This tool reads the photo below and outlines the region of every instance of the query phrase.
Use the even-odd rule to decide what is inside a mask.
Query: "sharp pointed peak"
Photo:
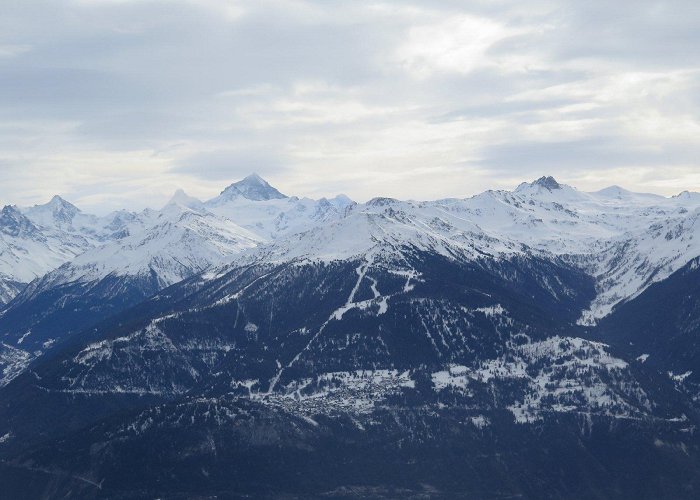
[[[29,217],[32,222],[41,226],[53,226],[57,224],[61,226],[71,225],[73,220],[77,214],[81,213],[81,210],[58,195],[54,195],[47,203],[35,205],[29,208],[19,209],[22,213]]]
[[[194,197],[189,196],[183,189],[179,188],[175,192],[166,205],[166,207],[172,205],[177,205],[188,208],[196,210],[201,210],[203,207],[203,203],[198,199]]]
[[[238,181],[230,185],[232,186],[255,186],[272,187],[266,180],[257,173],[253,172],[246,176],[242,179]]]
[[[552,176],[542,176],[533,182],[532,184],[538,186],[545,188],[549,190],[561,189],[562,185]]]
[[[63,198],[59,195],[54,195],[47,203],[35,205],[27,210],[30,212],[36,213],[49,212],[61,219],[70,219],[76,214],[82,212],[79,208]]]
[[[80,210],[77,207],[57,194],[52,197],[48,203],[44,204],[44,206],[66,208],[71,208],[76,210]],[[42,205],[37,205],[40,206]]]
[[[267,185],[269,185],[269,183],[258,174],[254,172],[252,173],[251,173],[245,177],[240,181],[238,182],[255,182]]]
[[[222,191],[219,197],[219,201],[224,200],[230,200],[242,197],[254,201],[261,201],[275,199],[283,199],[288,197],[280,192],[272,186],[264,179],[256,173],[252,173],[239,181],[235,182]]]
[[[543,176],[531,182],[522,182],[515,190],[515,192],[532,191],[541,192],[539,191],[545,190],[551,192],[562,189],[567,186],[558,182],[553,176]]]
[[[171,197],[170,202],[171,200],[171,202],[180,200],[191,199],[191,198],[182,188],[178,188]]]

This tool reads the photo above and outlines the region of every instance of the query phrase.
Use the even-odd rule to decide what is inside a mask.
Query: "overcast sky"
[[[0,5],[0,202],[25,205],[43,202],[57,192],[88,211],[160,206],[178,186],[201,198],[210,198],[231,182],[256,171],[285,193],[318,197],[344,192],[360,202],[377,195],[419,199],[471,195],[489,188],[509,188],[547,173],[582,190],[595,190],[612,184],[669,195],[684,190],[700,190],[700,1],[605,0],[339,1],[256,0],[252,1],[184,0],[1,0]]]

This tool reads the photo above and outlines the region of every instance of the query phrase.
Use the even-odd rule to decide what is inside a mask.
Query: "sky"
[[[0,7],[0,204],[41,204],[57,193],[88,211],[161,206],[178,187],[204,200],[214,196],[230,183],[256,171],[286,194],[315,197],[344,193],[361,202],[375,196],[422,199],[472,195],[487,189],[509,189],[545,174],[588,192],[616,184],[632,190],[670,195],[700,186],[700,1],[597,0],[347,1],[255,0],[2,0]]]

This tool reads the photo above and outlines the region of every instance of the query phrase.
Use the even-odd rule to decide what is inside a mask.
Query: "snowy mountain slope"
[[[595,331],[596,337],[612,343],[637,362],[658,370],[669,377],[675,385],[688,393],[695,405],[700,406],[700,258],[696,258],[668,278],[650,286],[637,296],[618,307],[612,314],[603,319]]]
[[[50,287],[60,283],[97,281],[110,275],[123,276],[155,275],[161,287],[169,286],[193,274],[215,265],[226,263],[230,257],[246,248],[254,247],[258,241],[255,235],[229,221],[223,220],[205,211],[197,211],[177,203],[169,203],[156,216],[152,217],[144,230],[85,252],[32,285],[26,293],[32,294],[35,288]]]
[[[32,354],[24,350],[8,345],[4,343],[0,343],[0,387],[4,386],[24,371],[34,357]]]
[[[85,251],[109,241],[113,241],[125,236],[142,225],[135,214],[127,211],[116,212],[103,217],[86,214],[73,205],[56,195],[49,203],[28,208],[5,206],[0,213],[0,305],[6,304],[23,289],[26,284],[76,257]]]
[[[5,206],[0,214],[0,273],[18,282],[27,282],[81,253],[91,245],[90,241],[80,235],[66,234],[60,231],[50,230],[43,230],[35,225],[15,207]]]
[[[598,295],[589,308],[582,312],[581,323],[591,324],[608,314],[619,303],[635,296],[652,283],[662,280],[700,254],[700,248],[694,235],[700,201],[700,197],[688,193],[671,198],[654,195],[632,193],[615,186],[595,193],[583,193],[549,178],[543,178],[531,183],[523,183],[514,191],[490,191],[465,200],[444,200],[425,204],[441,207],[455,216],[471,221],[487,231],[491,237],[501,241],[519,242],[539,251],[567,257],[596,279],[598,284]]]
[[[684,216],[691,209],[700,207],[698,200],[680,201],[674,198],[665,198],[653,195],[637,195],[630,193],[626,197],[609,196],[602,192],[594,193],[585,193],[558,183],[553,179],[542,178],[532,183],[523,183],[514,191],[489,191],[465,200],[445,200],[427,203],[445,207],[491,231],[494,236],[512,239],[555,254],[583,254],[596,251],[587,249],[590,244],[604,244],[628,234],[643,233],[650,225]],[[548,188],[554,184],[559,187]]]
[[[135,309],[117,315],[33,367],[8,385],[5,397],[14,404],[1,410],[9,428],[0,431],[24,435],[17,411],[46,411],[43,398],[56,399],[52,408],[57,411],[64,396],[76,418],[92,418],[89,412],[81,413],[79,400],[91,406],[101,401],[132,405],[132,396],[171,399],[190,391],[217,396],[232,391],[280,396],[301,379],[332,373],[360,370],[414,370],[418,366],[427,377],[451,364],[477,366],[481,361],[502,355],[510,339],[541,339],[576,320],[578,311],[591,295],[593,286],[580,283],[586,278],[568,266],[537,259],[506,261],[494,266],[455,260],[405,247],[390,260],[371,263],[361,259],[323,263],[300,263],[238,267],[219,277],[196,276],[167,289]],[[45,432],[61,430],[57,425]]]
[[[0,260],[6,270],[0,291],[8,301],[29,281],[69,259],[70,263],[34,282],[15,302],[23,307],[49,289],[62,310],[67,302],[60,294],[70,285],[71,302],[89,290],[110,300],[121,291],[120,278],[131,277],[140,283],[128,304],[206,268],[226,264],[242,251],[233,264],[347,260],[366,255],[377,261],[389,260],[396,248],[405,246],[458,260],[509,259],[516,257],[563,258],[597,280],[597,296],[580,311],[580,323],[593,324],[620,303],[641,293],[649,284],[662,280],[700,253],[699,238],[695,238],[700,197],[688,192],[672,198],[632,193],[616,186],[594,193],[584,193],[546,177],[519,186],[513,191],[489,191],[470,198],[421,202],[376,198],[359,206],[342,195],[331,200],[287,197],[254,174],[226,188],[218,197],[203,203],[179,190],[162,210],[145,210],[138,214],[123,211],[101,218],[88,215],[56,196],[49,204],[28,209],[5,208],[0,219],[0,238],[6,238]],[[33,320],[21,322],[6,319],[18,317],[21,307],[0,321],[0,332],[12,346],[32,328]],[[36,336],[36,347],[55,336]],[[94,284],[109,277],[110,285],[95,289]],[[54,304],[39,302],[45,310],[57,310]]]
[[[44,276],[33,281],[10,303],[0,318],[0,333],[5,341],[32,352],[41,351],[45,343],[65,339],[68,335],[126,307],[133,305],[164,288],[215,265],[226,263],[235,254],[258,243],[256,236],[228,220],[224,220],[206,211],[196,211],[180,204],[181,197],[177,197],[157,213],[150,211],[139,216],[146,229],[89,250]]]
[[[687,212],[683,209],[651,224],[642,230],[626,233],[596,246],[598,252],[592,254],[589,258],[591,273],[597,277],[599,293],[588,309],[584,311],[580,320],[582,324],[595,324],[597,320],[606,316],[620,303],[634,298],[644,291],[649,285],[662,281],[670,276],[700,254],[700,208],[695,208]]]
[[[177,470],[184,484],[191,484],[204,468],[202,488],[210,486],[209,473],[221,478],[220,491],[238,491],[247,481],[232,482],[213,472],[236,449],[236,472],[246,463],[274,463],[262,484],[273,484],[304,451],[304,462],[326,450],[341,450],[335,460],[354,458],[350,479],[355,482],[370,450],[386,445],[382,471],[396,466],[397,477],[412,477],[407,467],[435,448],[428,461],[457,469],[454,456],[474,456],[476,448],[491,457],[493,443],[508,440],[506,448],[539,449],[534,443],[562,443],[554,461],[597,454],[587,471],[620,470],[608,461],[618,455],[637,478],[645,459],[657,464],[652,477],[667,477],[653,454],[658,442],[685,443],[696,421],[676,400],[670,382],[645,372],[643,365],[621,357],[604,344],[577,338],[576,318],[595,293],[592,280],[565,261],[517,252],[477,258],[447,239],[444,226],[426,240],[409,208],[385,200],[357,216],[370,231],[361,241],[375,245],[366,253],[329,256],[323,237],[318,245],[295,239],[300,250],[291,249],[289,238],[248,252],[258,256],[257,264],[248,257],[221,270],[193,276],[102,325],[67,348],[39,362],[0,391],[9,404],[0,408],[0,434],[10,436],[0,452],[46,436],[43,452],[30,451],[15,464],[41,464],[43,468],[74,466],[69,469],[117,493],[151,484],[147,477],[124,476],[116,464],[137,456],[141,468],[158,477],[160,469]],[[332,470],[304,475],[308,487],[328,475],[331,489],[343,483]],[[679,463],[694,471],[695,446],[687,440],[688,454],[678,451]],[[487,476],[502,465],[503,457],[481,463],[478,476]],[[444,453],[448,442],[469,442],[463,453]],[[525,453],[509,459],[507,470],[533,456]],[[159,454],[165,443],[177,443],[174,454]],[[550,485],[550,472],[538,471],[538,481]],[[284,480],[278,488],[297,487],[297,480]],[[528,481],[523,479],[509,493],[517,494]],[[286,244],[290,254],[269,253]],[[597,443],[606,443],[606,449],[595,452]],[[533,442],[519,441],[532,433]]]
[[[227,218],[254,233],[264,240],[271,240],[284,235],[302,232],[316,226],[342,218],[346,209],[355,203],[343,194],[331,199],[312,200],[308,198],[286,197],[254,173],[244,179],[229,186],[218,196],[206,202],[204,206],[213,213]]]
[[[65,483],[48,482],[44,494],[63,497],[77,491],[115,497],[259,494],[265,484],[273,495],[334,496],[346,491],[371,497],[377,470],[383,471],[380,498],[418,491],[414,478],[431,479],[422,496],[451,498],[468,490],[478,497],[563,497],[694,497],[700,480],[700,442],[695,434],[699,418],[686,391],[695,388],[693,374],[660,372],[658,367],[687,368],[694,358],[678,359],[677,346],[693,347],[695,301],[680,299],[693,293],[697,266],[687,265],[680,283],[662,278],[697,252],[694,242],[699,199],[689,194],[668,198],[630,193],[616,187],[586,194],[547,178],[520,185],[515,191],[490,191],[474,197],[423,202],[376,198],[364,204],[290,199],[254,176],[224,192],[216,203],[203,203],[179,191],[164,209],[145,211],[129,222],[129,235],[89,251],[30,285],[0,318],[4,387],[0,387],[0,480],[23,472],[36,480],[37,471],[65,471]],[[684,304],[669,317],[686,325],[680,342],[657,348],[672,360],[656,365],[654,354],[622,348],[635,329],[591,340],[597,330],[577,324],[584,310],[594,309],[593,319],[612,311],[608,319],[633,314],[640,301],[648,314],[668,283],[673,301]],[[479,482],[496,475],[498,486]],[[57,346],[37,357],[53,339]]]
[[[328,260],[348,258],[368,252],[381,242],[390,249],[392,245],[410,243],[418,248],[470,259],[519,254],[547,255],[566,258],[597,279],[598,295],[589,307],[582,311],[581,324],[591,324],[608,314],[619,303],[635,296],[652,283],[663,279],[700,254],[700,239],[694,238],[695,224],[700,208],[700,197],[687,195],[670,198],[629,192],[615,186],[595,193],[584,193],[549,178],[543,178],[531,183],[523,183],[514,191],[489,191],[471,198],[416,202],[377,198],[364,204],[347,206],[342,214],[331,212],[331,216],[312,221],[300,218],[301,223],[287,231],[261,224],[278,241],[261,249],[261,258],[277,261],[301,258]]]
[[[26,283],[19,282],[13,277],[5,275],[0,275],[0,307],[12,300],[26,285]]]
[[[506,263],[496,268],[482,268],[473,264],[451,263],[440,257],[409,253],[394,262],[311,263],[258,268],[252,274],[249,267],[235,269],[222,278],[200,281],[185,310],[161,316],[159,312],[141,328],[89,344],[63,364],[62,391],[109,391],[115,376],[121,379],[121,391],[162,394],[166,387],[178,387],[176,394],[186,390],[188,384],[210,379],[215,368],[241,381],[256,378],[257,392],[271,392],[288,384],[290,373],[329,371],[342,371],[360,363],[360,367],[407,368],[420,361],[431,363],[463,362],[502,351],[506,336],[525,331],[535,338],[554,328],[550,314],[573,321],[581,296],[555,299],[558,290],[550,289],[543,276],[557,276],[559,290],[582,278],[570,270],[535,261]],[[148,360],[153,349],[168,360],[168,377],[149,374],[154,368]],[[501,306],[490,306],[487,297],[497,293],[507,307],[512,300],[521,317],[513,319]],[[402,352],[401,343],[425,347],[418,353]],[[472,289],[452,290],[463,279],[471,278]],[[125,361],[140,368],[124,373],[117,367]],[[346,337],[348,325],[359,330],[350,342]],[[510,292],[500,283],[505,275],[511,275]],[[433,287],[440,286],[437,275],[442,276],[444,291],[439,293]],[[460,332],[472,329],[472,338],[463,338]],[[285,297],[281,304],[268,303],[275,297]],[[448,281],[445,276],[450,270],[455,276]],[[540,324],[540,331],[531,330],[534,323]],[[315,283],[328,283],[320,291]],[[185,378],[179,371],[187,366]],[[502,333],[494,336],[494,328]],[[153,346],[168,346],[165,350]],[[411,267],[401,260],[408,259]]]
[[[64,235],[71,235],[84,238],[93,245],[117,239],[128,233],[132,225],[137,228],[142,226],[138,219],[144,215],[124,210],[116,211],[103,216],[97,216],[85,213],[69,202],[55,195],[47,204],[19,209],[34,225],[44,231],[54,231]]]
[[[406,248],[461,261],[510,260],[517,258],[564,259],[596,278],[598,293],[590,305],[582,308],[584,322],[590,323],[610,312],[617,303],[633,297],[654,281],[661,280],[700,252],[694,234],[700,200],[689,193],[673,198],[634,194],[615,186],[596,193],[582,193],[549,177],[522,184],[514,191],[490,191],[471,198],[416,202],[377,198],[359,206],[340,196],[334,201],[287,198],[255,174],[230,186],[218,197],[205,204],[179,191],[162,211],[147,210],[139,214],[119,213],[111,215],[111,226],[83,214],[57,197],[49,205],[26,210],[33,220],[10,207],[5,210],[7,232],[13,237],[36,234],[42,229],[79,234],[88,233],[87,227],[102,227],[103,234],[118,229],[122,238],[87,252],[29,286],[0,321],[0,332],[12,346],[27,337],[27,345],[39,349],[45,342],[55,340],[55,335],[40,334],[33,328],[70,303],[81,302],[84,293],[93,293],[83,306],[99,298],[108,302],[120,294],[133,297],[111,312],[207,268],[227,263],[239,253],[231,267],[253,264],[270,266],[293,262],[353,261],[361,257],[367,266],[406,258]],[[243,220],[254,231],[247,231],[208,209]],[[417,276],[416,271],[406,266],[394,269],[396,275]],[[136,288],[124,287],[124,277],[132,278]],[[46,314],[26,314],[39,306]],[[273,242],[253,248],[266,239]],[[52,296],[56,304],[45,303]]]
[[[254,175],[228,187],[213,205],[222,213],[232,212],[232,216],[247,222],[257,233],[268,234],[265,238],[236,224],[231,219],[214,214],[201,202],[179,190],[162,210],[147,209],[140,213],[121,211],[102,218],[86,215],[57,196],[46,206],[33,207],[15,214],[25,225],[15,222],[8,230],[20,233],[31,231],[39,237],[55,233],[61,242],[77,240],[74,254],[57,258],[23,277],[32,283],[27,286],[10,276],[1,283],[8,301],[19,294],[0,318],[0,334],[5,341],[34,355],[43,351],[45,343],[52,343],[138,302],[161,289],[209,267],[227,263],[233,255],[286,231],[304,229],[339,215],[352,202],[341,196],[332,201],[286,198],[259,177]],[[250,218],[264,213],[261,223],[252,223]],[[26,339],[23,346],[19,346],[20,339]],[[56,268],[40,278],[35,277]],[[32,252],[39,256],[48,252]]]
[[[40,227],[69,230],[75,229],[73,222],[80,220],[81,223],[76,225],[83,228],[83,225],[93,218],[89,216],[83,216],[78,208],[57,195],[44,205],[36,205],[22,210],[25,215],[36,225]]]
[[[281,239],[311,230],[327,240],[334,251],[341,254],[367,247],[367,238],[384,238],[358,222],[358,213],[373,221],[374,231],[383,231],[378,214],[383,204],[391,205],[408,219],[402,230],[414,223],[413,237],[427,241],[433,239],[487,254],[498,254],[505,249],[511,253],[524,244],[532,251],[568,256],[599,280],[599,296],[582,315],[582,323],[591,323],[609,313],[616,304],[640,292],[650,283],[662,279],[700,253],[688,236],[663,240],[658,237],[659,227],[668,227],[667,231],[692,229],[694,213],[700,206],[700,197],[688,192],[672,198],[632,193],[616,186],[593,193],[584,193],[546,177],[519,186],[513,191],[489,191],[467,199],[452,199],[429,202],[403,202],[379,198],[358,206],[342,195],[330,200],[287,197],[257,175],[253,174],[227,187],[218,197],[203,203],[179,191],[174,198],[177,204],[195,211],[206,210],[230,220],[253,233],[262,241]],[[102,242],[137,233],[158,223],[159,211],[147,210],[139,214],[121,212],[102,218],[86,215],[56,196],[49,204],[19,211],[13,216],[9,206],[7,218],[25,215],[27,226],[17,222],[7,225],[23,232],[10,238],[25,238],[20,246],[9,240],[4,243],[4,295],[9,299],[25,283]],[[391,238],[397,242],[407,235],[394,234]],[[363,236],[357,240],[349,235],[356,231]],[[43,242],[39,236],[48,233],[51,239]]]

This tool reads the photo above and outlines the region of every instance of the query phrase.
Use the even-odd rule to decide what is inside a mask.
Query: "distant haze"
[[[178,187],[201,199],[210,199],[234,181],[256,171],[285,194],[318,198],[343,193],[360,202],[378,195],[418,199],[469,196],[490,188],[508,189],[546,174],[586,192],[617,184],[634,191],[668,195],[700,189],[700,5],[693,1],[472,1],[366,1],[69,0],[63,1],[4,1],[0,18],[0,204],[43,204],[57,193],[88,212],[163,206]]]

